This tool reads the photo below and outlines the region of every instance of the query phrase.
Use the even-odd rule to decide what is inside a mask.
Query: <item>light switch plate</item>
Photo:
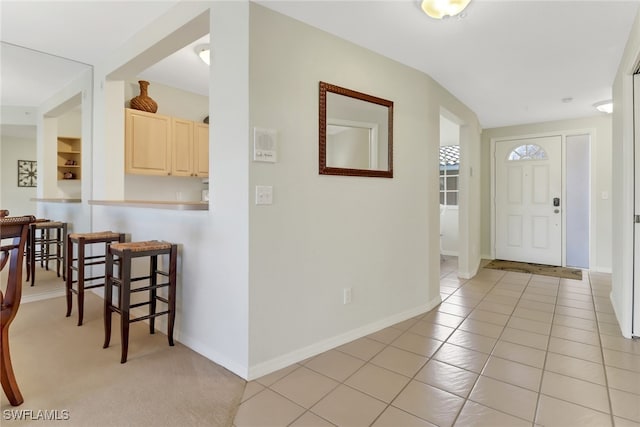
[[[273,186],[256,186],[256,202],[255,200],[256,205],[271,205],[273,202]]]

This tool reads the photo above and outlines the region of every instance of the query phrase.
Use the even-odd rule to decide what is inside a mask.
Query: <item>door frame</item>
[[[595,160],[593,155],[596,132],[595,128],[588,128],[584,129],[575,129],[529,134],[516,134],[508,136],[491,138],[490,143],[490,214],[491,229],[490,231],[491,245],[491,258],[495,259],[496,252],[495,248],[496,240],[496,171],[495,149],[496,150],[496,142],[556,136],[561,136],[561,151],[563,159],[561,165],[561,196],[563,201],[566,201],[566,137],[576,135],[589,135],[589,149],[590,167],[589,190],[590,194],[589,201],[589,269],[593,269],[595,260],[596,236],[595,232],[596,228],[595,203],[596,191],[594,183],[596,175]],[[566,211],[562,208],[561,215],[562,232],[561,241],[562,266],[566,266]]]

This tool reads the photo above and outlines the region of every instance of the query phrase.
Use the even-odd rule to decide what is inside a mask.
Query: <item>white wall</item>
[[[484,258],[491,258],[491,195],[490,187],[491,183],[490,148],[492,138],[517,138],[523,136],[555,134],[573,135],[582,134],[586,131],[593,131],[593,137],[591,141],[592,177],[591,197],[592,205],[592,217],[591,238],[592,256],[590,268],[595,271],[606,272],[611,272],[612,260],[612,240],[611,236],[612,226],[612,181],[611,149],[612,143],[611,116],[602,114],[587,118],[540,123],[483,130],[482,137],[482,252]],[[609,194],[608,198],[603,198],[603,193]]]
[[[36,141],[35,137],[31,139],[25,138],[8,136],[4,135],[0,147],[0,209],[8,209],[11,216],[28,215],[33,215],[36,211],[36,203],[29,200],[36,197],[36,187],[17,187],[17,164],[18,160],[31,160],[35,161],[37,157]]]
[[[613,238],[616,243],[612,249],[613,265],[611,300],[624,337],[631,337],[632,330],[634,259],[634,225],[632,220],[634,213],[634,134],[633,111],[633,74],[640,61],[640,11],[636,18],[614,81],[613,90],[614,109],[613,118],[613,180],[612,201],[616,207],[613,218]],[[640,314],[640,306],[636,303],[635,312]]]
[[[462,142],[479,148],[479,130],[475,115],[428,76],[249,2],[182,2],[96,68],[94,122],[94,197],[123,198],[123,138],[118,117],[122,117],[123,81],[109,81],[151,47],[156,53],[172,35],[210,9],[212,55],[210,95],[210,130],[211,199],[209,212],[192,212],[92,206],[93,228],[126,232],[133,240],[162,239],[179,243],[179,288],[176,339],[245,378],[255,377],[429,309],[440,301],[437,163],[440,108],[445,107],[465,123]],[[320,79],[394,101],[394,179],[324,176],[318,175],[318,83]],[[252,127],[278,129],[279,162],[275,164],[251,163]],[[274,205],[254,206],[254,185],[274,185]],[[342,305],[344,287],[353,287],[353,303]],[[480,183],[477,174],[464,184],[470,193]],[[479,263],[471,248],[466,254],[470,265]],[[477,253],[480,238],[471,235]],[[466,168],[475,167],[474,159]]]
[[[264,373],[431,308],[439,301],[438,164],[440,104],[445,103],[473,123],[475,116],[424,74],[257,5],[251,3],[250,81],[251,93],[251,126],[276,129],[278,133],[278,164],[251,163],[250,168],[250,193],[255,185],[273,185],[275,203],[271,206],[250,206],[250,362],[252,376]],[[394,179],[330,176],[318,175],[318,110],[319,80],[394,101]],[[343,288],[353,288],[352,304],[343,305]]]

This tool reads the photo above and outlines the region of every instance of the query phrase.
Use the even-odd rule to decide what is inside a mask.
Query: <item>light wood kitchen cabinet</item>
[[[81,180],[81,139],[73,137],[57,137],[57,180]]]
[[[189,176],[208,177],[208,125],[183,119],[138,111],[126,108],[125,172],[131,174],[154,175]]]
[[[194,126],[192,121],[174,118],[172,120],[172,175],[177,176],[193,176],[194,150]]]
[[[200,177],[209,177],[209,125],[204,123],[195,123],[194,134],[194,175]]]
[[[171,141],[172,137],[171,128],[171,117],[126,108],[125,115],[125,173],[144,175],[171,175]]]

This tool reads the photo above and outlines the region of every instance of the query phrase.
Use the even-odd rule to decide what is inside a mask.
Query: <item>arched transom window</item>
[[[543,148],[537,145],[533,144],[520,145],[522,146],[517,147],[511,151],[508,157],[508,161],[531,160],[547,160],[548,158],[547,154]]]

